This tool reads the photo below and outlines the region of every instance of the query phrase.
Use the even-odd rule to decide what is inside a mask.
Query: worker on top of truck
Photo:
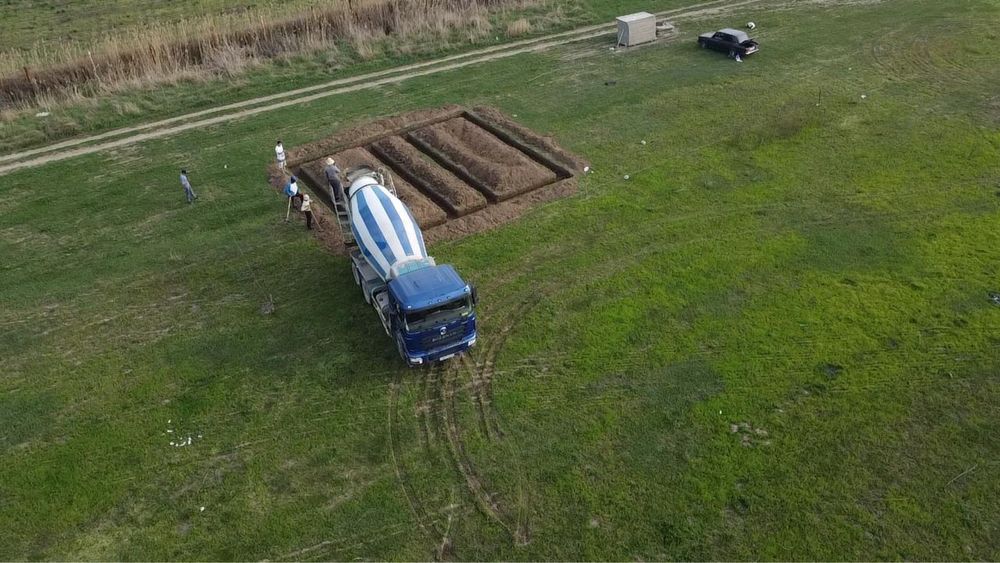
[[[341,170],[337,167],[333,158],[326,158],[324,171],[330,190],[330,194],[331,200],[335,203],[343,203],[344,199],[344,192],[341,177]]]

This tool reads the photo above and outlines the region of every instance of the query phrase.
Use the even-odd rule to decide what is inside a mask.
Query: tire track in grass
[[[399,390],[402,384],[402,371],[397,371],[392,382],[389,387],[388,412],[388,421],[387,428],[391,459],[396,478],[403,492],[417,525],[423,533],[427,537],[437,545],[443,545],[447,539],[446,534],[440,531],[435,520],[429,514],[413,490],[410,480],[400,460],[401,455],[397,441],[398,437],[399,413],[398,415]]]
[[[498,499],[498,494],[488,489],[482,477],[476,469],[468,454],[465,441],[458,420],[456,400],[458,389],[456,383],[460,370],[452,366],[444,367],[437,366],[433,369],[440,370],[444,383],[442,388],[443,420],[454,462],[477,506],[483,514],[507,531],[515,542],[523,545],[522,536],[516,522],[513,526],[508,511],[503,507]]]

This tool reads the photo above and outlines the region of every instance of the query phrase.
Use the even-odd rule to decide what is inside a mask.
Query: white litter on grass
[[[861,97],[861,99],[866,99],[867,97],[867,95],[866,94],[862,94]]]
[[[166,433],[172,433],[175,431],[172,429],[167,429]]]
[[[583,170],[585,173],[589,173],[590,172],[590,168],[589,166],[585,166]]]
[[[647,144],[645,140],[642,140],[640,141],[641,145],[645,145]]]
[[[45,111],[43,112],[39,112],[35,114],[35,117],[46,117],[50,115],[50,112]]]
[[[627,174],[623,176],[624,180],[629,180],[630,178],[631,177]]]
[[[205,508],[206,508],[205,506],[201,506],[200,508],[200,512],[204,512]]]
[[[228,169],[228,165],[226,163],[224,166],[225,169]]]

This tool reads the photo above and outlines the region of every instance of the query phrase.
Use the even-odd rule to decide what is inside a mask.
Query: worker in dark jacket
[[[341,170],[337,167],[333,158],[326,158],[324,172],[329,186],[331,199],[335,202],[344,203],[344,192],[341,177]]]

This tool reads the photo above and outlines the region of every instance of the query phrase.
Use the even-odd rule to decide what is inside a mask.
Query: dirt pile
[[[374,154],[387,164],[401,177],[419,188],[436,202],[447,210],[450,215],[458,217],[483,208],[487,203],[483,195],[450,172],[431,160],[415,147],[399,136],[390,136],[373,143],[370,148]]]
[[[407,205],[422,230],[445,223],[448,214],[404,179],[394,174],[392,180],[398,196]],[[389,168],[367,150],[359,146],[328,155],[333,158],[341,170],[345,171],[354,166],[365,165],[385,168]],[[317,192],[324,192],[323,200],[332,204],[331,195],[322,189],[326,184],[324,169],[326,156],[304,164],[300,168],[309,185],[314,187]],[[348,188],[345,178],[344,190]]]
[[[440,152],[444,158],[462,169],[496,201],[501,201],[556,181],[556,174],[483,129],[464,118],[455,118],[411,132],[410,137]]]
[[[552,139],[536,133],[511,120],[495,109],[480,107],[470,111],[455,105],[437,109],[418,111],[361,124],[321,140],[289,150],[289,166],[325,205],[313,207],[324,229],[316,234],[335,252],[343,254],[346,250],[330,206],[331,200],[323,171],[325,158],[333,156],[342,171],[361,164],[383,168],[392,179],[400,199],[407,205],[422,228],[427,244],[453,239],[493,228],[516,219],[534,207],[576,193],[578,175],[583,173],[585,161],[560,148]],[[269,169],[273,186],[280,189],[286,178],[272,165]]]

